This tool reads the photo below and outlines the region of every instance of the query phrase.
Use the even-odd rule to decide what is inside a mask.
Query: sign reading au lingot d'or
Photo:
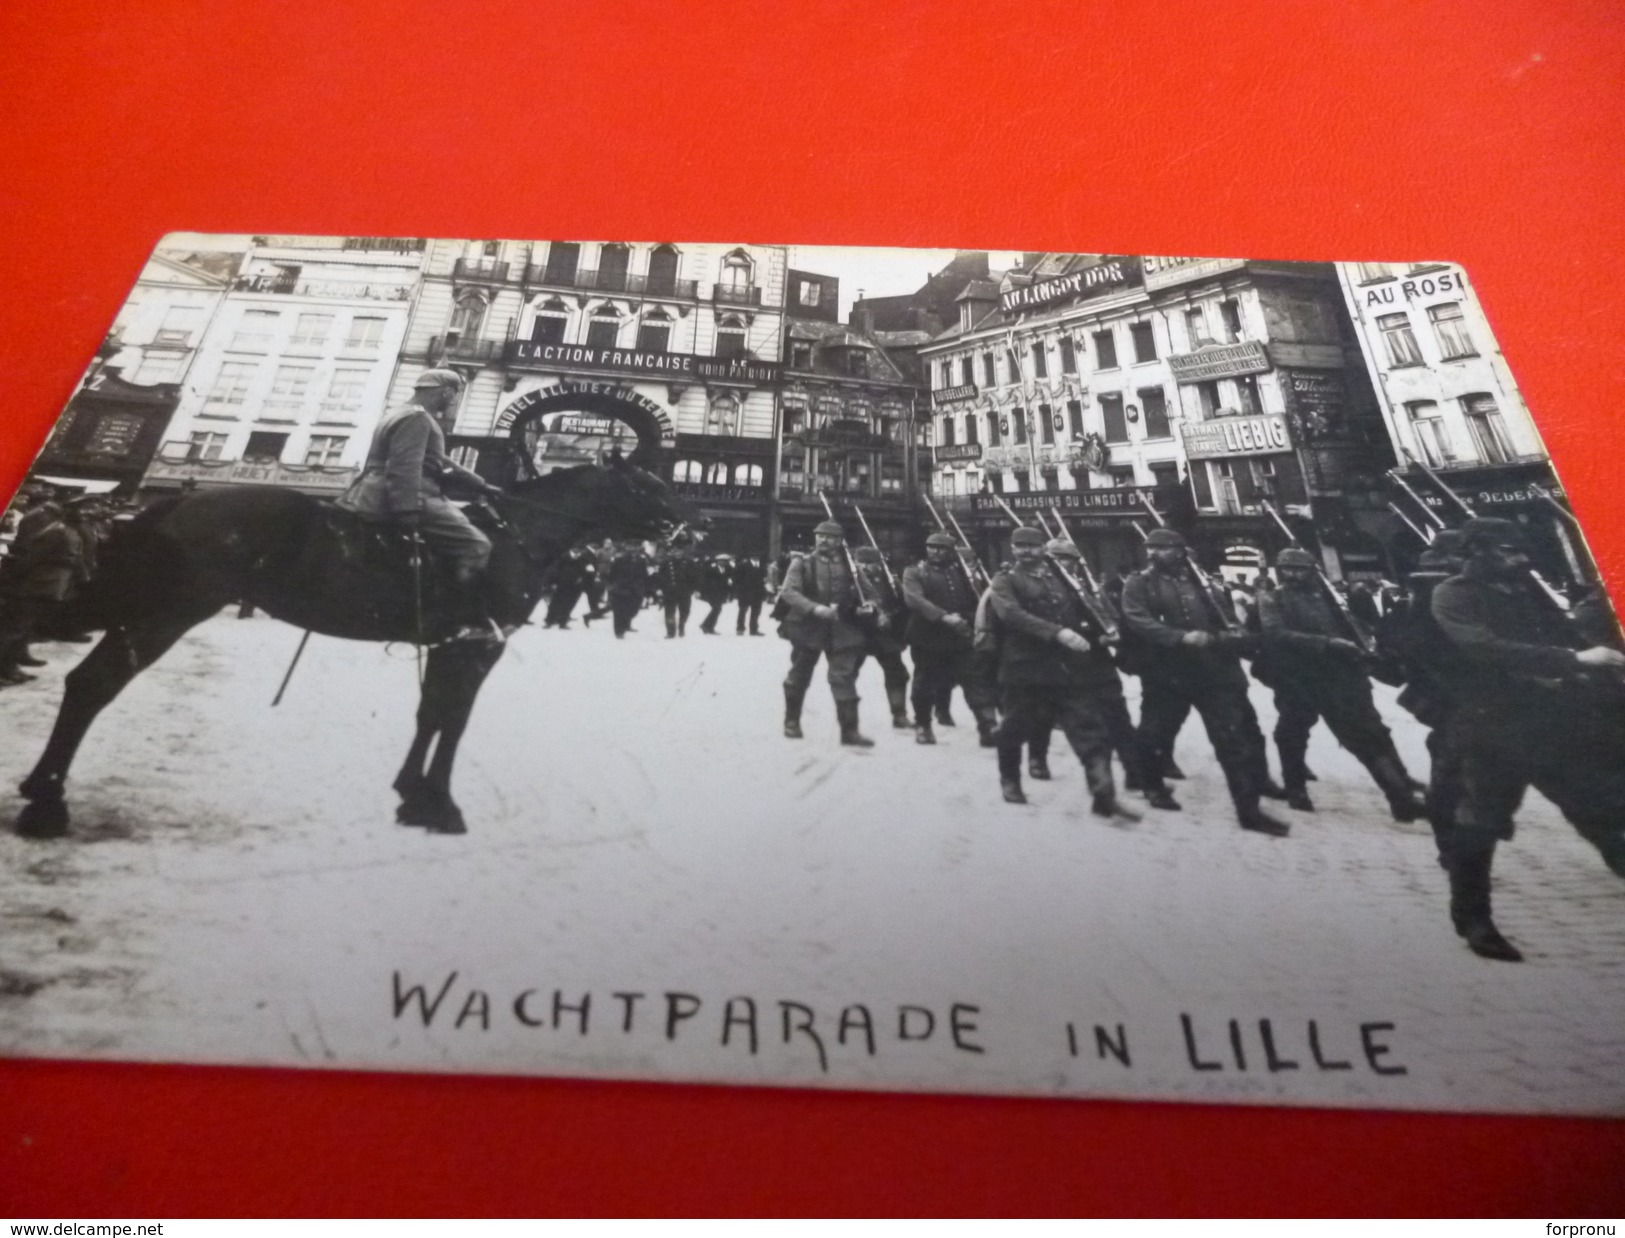
[[[1203,422],[1182,423],[1183,444],[1186,456],[1192,459],[1221,457],[1235,455],[1270,454],[1290,451],[1292,447],[1283,416],[1272,414],[1256,417],[1226,416]]]
[[[1104,514],[1145,515],[1145,510],[1140,495],[1155,497],[1155,487],[1113,487],[1075,491],[1047,491],[999,496],[985,495],[972,495],[972,508],[978,512],[1003,512],[1000,497],[1015,510],[1050,510],[1057,508],[1064,512],[1095,512]]]
[[[1187,354],[1177,354],[1169,357],[1170,369],[1177,383],[1186,384],[1267,372],[1273,367],[1263,343],[1249,342],[1209,346]]]
[[[782,372],[781,364],[748,358],[723,358],[684,353],[602,347],[517,340],[510,344],[510,358],[513,363],[656,375],[660,377],[765,384],[778,383]]]
[[[1129,282],[1134,271],[1134,264],[1125,260],[1114,259],[1061,276],[1004,292],[1001,297],[1001,309],[1007,312],[1041,306],[1065,299],[1121,286]]]

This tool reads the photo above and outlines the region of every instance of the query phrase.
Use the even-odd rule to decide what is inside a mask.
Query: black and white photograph
[[[1361,1108],[1610,1115],[1625,1113],[1625,654],[1618,618],[1467,269],[1447,261],[1354,262],[753,244],[175,234],[159,243],[2,519],[0,539],[0,1053],[23,1056]]]

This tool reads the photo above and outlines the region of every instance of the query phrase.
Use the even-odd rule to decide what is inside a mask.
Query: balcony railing
[[[454,277],[461,279],[468,279],[492,282],[507,282],[509,275],[510,265],[506,262],[489,259],[470,259],[465,258],[454,261]]]
[[[716,284],[713,287],[713,299],[716,303],[759,306],[762,302],[762,290],[754,285],[746,286],[736,286]]]
[[[410,299],[411,289],[406,285],[358,282],[293,279],[280,276],[249,275],[236,278],[232,286],[237,291],[347,300],[375,300],[404,301]]]
[[[592,269],[550,269],[544,264],[531,264],[525,271],[525,283],[588,290],[614,292],[688,300],[697,299],[698,281]]]
[[[504,341],[474,338],[464,339],[435,336],[428,347],[431,355],[438,353],[448,358],[471,361],[486,362],[498,356],[502,350]]]

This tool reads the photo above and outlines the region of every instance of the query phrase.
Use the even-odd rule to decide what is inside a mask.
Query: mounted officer
[[[1277,589],[1259,591],[1257,602],[1263,645],[1255,664],[1255,676],[1274,689],[1278,718],[1274,733],[1289,805],[1301,811],[1314,811],[1307,789],[1306,751],[1313,726],[1322,718],[1339,742],[1365,766],[1388,800],[1394,820],[1409,822],[1424,814],[1409,775],[1374,704],[1364,648],[1346,619],[1327,596],[1313,555],[1299,547],[1287,547],[1276,558]]]
[[[1021,743],[1053,726],[1060,728],[1083,766],[1094,815],[1133,822],[1139,815],[1118,804],[1112,774],[1108,700],[1122,691],[1115,664],[1078,597],[1045,560],[1046,538],[1037,528],[1018,527],[1010,537],[1014,563],[994,576],[988,595],[1002,632],[998,673],[1004,716],[996,736],[1001,790],[1006,803],[1026,803],[1020,777]]]
[[[428,369],[415,380],[412,398],[386,412],[376,427],[361,475],[338,501],[340,507],[416,531],[446,570],[462,612],[456,616],[462,626],[453,639],[479,639],[496,637],[484,596],[484,573],[491,554],[491,542],[445,494],[447,484],[480,495],[502,493],[477,473],[454,462],[445,451],[445,431],[450,427],[465,380],[450,368]]]
[[[804,698],[820,656],[827,658],[827,677],[840,726],[840,743],[865,749],[874,743],[859,732],[857,680],[869,638],[858,622],[860,603],[859,587],[848,564],[844,530],[835,520],[825,520],[814,527],[815,547],[812,554],[791,558],[778,599],[785,612],[779,635],[792,644],[790,669],[783,685],[785,701],[784,733],[787,738],[802,739],[800,717]]]
[[[912,699],[918,744],[934,744],[933,711],[941,718],[947,712],[946,703],[956,685],[962,688],[983,739],[990,737],[997,722],[994,698],[982,678],[973,672],[973,632],[979,595],[957,556],[954,539],[939,531],[926,538],[925,559],[906,568],[901,579],[903,599],[909,613],[908,633],[914,669]]]
[[[1513,836],[1515,812],[1529,786],[1541,791],[1598,850],[1611,871],[1625,878],[1625,653],[1590,641],[1585,632],[1532,585],[1526,539],[1518,525],[1503,519],[1473,518],[1461,528],[1468,561],[1461,573],[1436,586],[1431,613],[1460,659],[1450,687],[1456,703],[1449,722],[1451,750],[1459,760],[1460,796],[1446,853],[1451,889],[1450,913],[1457,932],[1481,957],[1520,962],[1522,954],[1500,934],[1491,917],[1491,869],[1496,843]]]
[[[1288,835],[1290,827],[1263,810],[1258,803],[1267,786],[1267,764],[1240,657],[1244,638],[1229,624],[1228,599],[1202,585],[1188,566],[1186,542],[1176,531],[1158,527],[1146,537],[1149,566],[1127,578],[1121,603],[1124,627],[1141,642],[1144,656],[1140,674],[1145,687],[1140,728],[1144,749],[1159,756],[1148,760],[1143,772],[1152,804],[1171,799],[1160,765],[1160,754],[1171,752],[1173,736],[1191,707],[1199,712],[1224,774],[1242,829],[1277,837]]]

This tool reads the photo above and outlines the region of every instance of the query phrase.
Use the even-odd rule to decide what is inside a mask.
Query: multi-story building
[[[257,238],[243,255],[239,270],[205,328],[177,407],[144,482],[149,489],[236,484],[268,484],[330,494],[346,488],[364,461],[373,428],[383,410],[406,328],[423,258],[423,241],[383,238]]]
[[[618,445],[630,448],[634,426],[657,430],[662,446],[656,466],[712,519],[711,544],[718,549],[766,553],[773,480],[776,399],[787,254],[783,247],[712,244],[436,240],[427,243],[422,283],[394,382],[394,398],[404,399],[424,367],[449,364],[469,377],[451,440],[463,459],[496,480],[592,460]]]
[[[1450,263],[1344,263],[1337,267],[1347,306],[1404,479],[1422,500],[1454,524],[1461,516],[1429,480],[1424,464],[1480,513],[1516,519],[1530,528],[1542,570],[1555,575],[1585,577],[1581,564],[1585,549],[1574,541],[1563,519],[1530,488],[1532,484],[1556,496],[1562,494],[1537,430],[1463,269]],[[1395,515],[1381,526],[1398,559],[1410,559],[1420,544]],[[1426,522],[1407,495],[1398,501],[1419,524]]]
[[[147,262],[80,386],[57,423],[36,465],[36,471],[61,485],[91,491],[134,490],[142,478],[177,407],[202,337],[238,269],[241,253],[204,251],[161,243]]]
[[[1317,517],[1329,568],[1335,572],[1366,554],[1365,534],[1342,514],[1351,480],[1363,487],[1384,442],[1361,366],[1353,364],[1335,276],[1325,264],[1047,254],[1025,256],[1021,268],[968,286],[960,299],[961,320],[920,351],[929,366],[934,411],[935,489],[979,530],[985,553],[995,554],[1009,528],[1000,500],[1018,512],[1057,507],[1105,571],[1126,571],[1139,561],[1137,525],[1149,524],[1148,502],[1185,530],[1206,560],[1253,562],[1283,539],[1262,506],[1268,500],[1286,515]]]

